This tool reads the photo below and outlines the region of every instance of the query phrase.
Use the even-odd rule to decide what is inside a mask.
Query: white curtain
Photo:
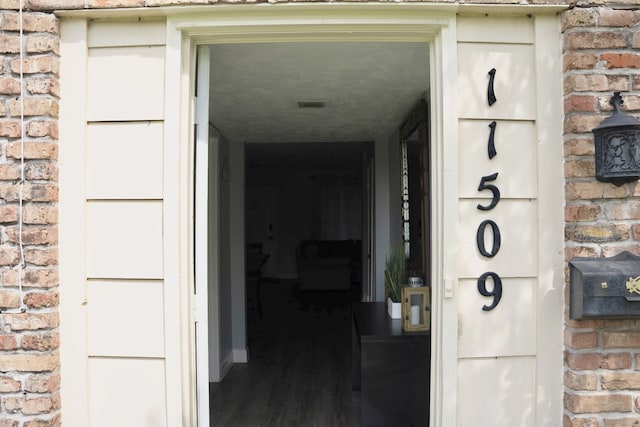
[[[350,176],[318,176],[313,178],[313,237],[319,240],[360,240],[362,232],[361,214],[362,206],[362,194],[361,181],[358,177]]]

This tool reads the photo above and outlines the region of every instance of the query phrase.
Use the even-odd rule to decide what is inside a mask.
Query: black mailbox
[[[624,252],[613,257],[607,258],[574,258],[569,262],[570,270],[570,315],[571,319],[596,318],[640,318],[640,258],[628,252]]]

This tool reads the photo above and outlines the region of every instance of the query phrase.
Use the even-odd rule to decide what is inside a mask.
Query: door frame
[[[430,271],[431,255],[429,246],[431,241],[430,216],[431,207],[430,198],[430,176],[431,172],[429,163],[430,155],[429,124],[429,109],[425,99],[421,99],[414,107],[403,124],[399,127],[399,138],[401,146],[404,147],[411,135],[417,132],[418,136],[419,170],[418,174],[420,182],[420,209],[421,213],[419,218],[422,224],[422,228],[419,243],[421,247],[421,264],[422,270],[426,276],[430,277]],[[409,195],[409,204],[416,203],[416,200],[411,201]],[[411,241],[415,242],[416,238],[410,237]],[[410,226],[410,236],[413,231]],[[411,185],[409,185],[409,191],[411,191]],[[403,240],[407,237],[403,235]]]
[[[361,276],[361,285],[360,296],[362,301],[375,301],[375,286],[373,281],[374,273],[374,267],[373,262],[375,255],[375,160],[373,143],[367,143],[363,145],[362,162],[362,189],[363,193],[362,214],[363,223],[362,234],[362,240],[361,263],[362,267]]]
[[[195,168],[194,185],[195,189],[194,216],[194,290],[196,349],[196,399],[200,402],[209,401],[209,381],[220,381],[220,333],[219,318],[213,317],[218,314],[219,308],[218,219],[218,178],[217,160],[219,147],[218,135],[210,127],[208,118],[209,96],[198,92],[197,88],[209,88],[209,49],[204,46],[200,46],[197,53],[197,73],[195,107]],[[197,418],[202,425],[209,425],[210,409],[198,404]]]
[[[456,6],[437,4],[282,4],[278,5],[245,5],[240,9],[233,6],[162,8],[167,15],[165,86],[166,108],[165,135],[165,239],[177,244],[165,247],[165,281],[179,284],[167,290],[165,301],[172,303],[165,305],[166,347],[181,350],[167,353],[167,382],[181,383],[181,403],[168,408],[168,423],[180,420],[188,425],[195,425],[198,402],[196,398],[196,340],[193,326],[195,321],[193,290],[193,215],[194,137],[193,133],[194,113],[193,96],[194,92],[197,48],[201,44],[299,41],[370,41],[423,42],[430,47],[431,139],[431,157],[433,206],[431,251],[432,255],[432,296],[431,426],[454,426],[456,421],[457,329],[457,242],[456,237],[458,189],[457,162],[457,89],[455,79],[444,77],[457,75]],[[208,402],[199,402],[208,408]]]

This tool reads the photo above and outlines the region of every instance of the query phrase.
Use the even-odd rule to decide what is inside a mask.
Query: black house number
[[[493,309],[497,306],[501,299],[502,295],[502,283],[501,279],[497,273],[491,272],[487,272],[478,277],[478,290],[480,294],[486,297],[493,297],[493,301],[491,305],[485,305],[482,307],[483,311],[489,311]],[[491,278],[493,282],[493,287],[491,291],[487,289],[487,278]]]
[[[488,206],[477,205],[477,209],[485,211],[491,210],[496,206],[500,199],[500,191],[498,187],[492,184],[487,184],[487,182],[495,181],[498,176],[497,171],[496,173],[482,177],[477,191],[489,190],[492,194],[492,199]]]
[[[485,220],[480,224],[478,228],[476,237],[477,245],[478,249],[482,255],[488,258],[494,257],[498,252],[500,248],[501,242],[501,237],[500,232],[498,226],[494,221],[490,220]],[[489,251],[486,250],[485,241],[485,232],[487,227],[491,228],[493,236],[493,241],[491,250]]]
[[[501,244],[501,236],[499,226],[493,220],[489,219],[481,222],[477,230],[476,237],[477,248],[481,255],[487,258],[493,258],[498,254]],[[485,297],[492,297],[494,301],[489,305],[483,305],[482,311],[492,311],[499,303],[502,296],[502,282],[500,276],[494,272],[485,272],[477,279],[477,288],[479,293]],[[489,190],[492,195],[491,201],[487,205],[478,204],[477,209],[483,211],[489,211],[495,208],[499,202],[501,197],[499,188],[494,184],[490,183],[497,179],[498,173],[493,174],[481,177],[480,183],[478,187],[478,191]],[[496,157],[497,153],[494,141],[497,122],[493,120],[489,125],[490,131],[487,146],[487,155],[490,160]],[[489,71],[489,81],[487,91],[487,100],[490,108],[497,100],[494,91],[494,80],[496,72],[495,67]],[[487,229],[490,229],[492,237],[492,242],[490,250],[487,250],[485,239]],[[488,278],[493,285],[490,290],[487,285]]]

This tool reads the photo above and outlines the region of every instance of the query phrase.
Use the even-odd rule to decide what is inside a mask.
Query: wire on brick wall
[[[20,305],[20,312],[26,311],[22,283],[24,270],[26,265],[25,260],[23,236],[23,208],[25,177],[25,157],[24,153],[25,143],[25,139],[24,134],[26,130],[25,126],[24,111],[25,90],[24,73],[24,40],[23,17],[23,2],[19,1],[19,29],[20,51],[20,67],[19,71],[20,91],[20,170],[18,218],[19,261],[17,277],[19,291]]]
[[[24,82],[24,41],[23,18],[23,2],[20,0],[18,13],[19,29],[19,40],[20,44],[19,57],[20,104],[20,172],[18,198],[18,234],[19,256],[18,264],[15,267],[17,278],[20,305],[19,312],[26,312],[26,307],[24,302],[23,281],[23,273],[26,267],[23,237],[23,205],[25,181],[25,157],[24,152],[25,140],[24,135],[25,131],[24,106],[25,85]]]

